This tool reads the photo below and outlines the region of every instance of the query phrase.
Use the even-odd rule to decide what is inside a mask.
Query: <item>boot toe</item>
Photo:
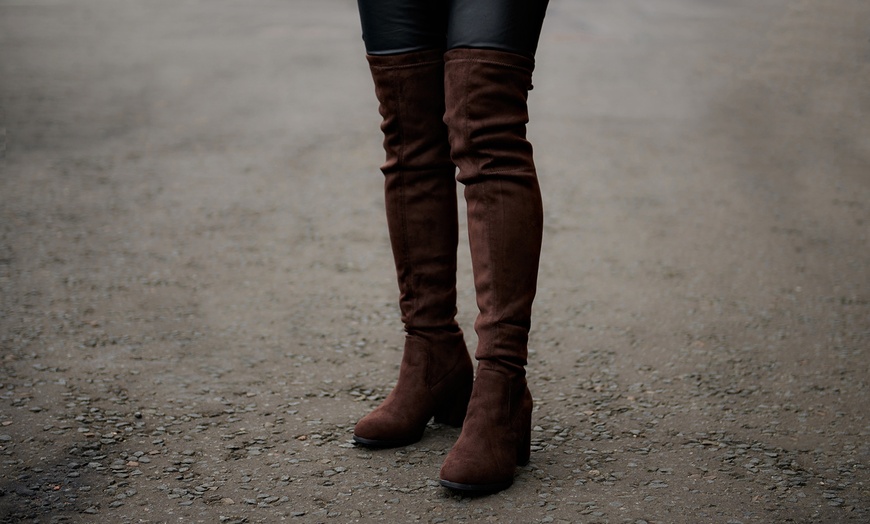
[[[382,416],[376,410],[359,421],[354,428],[353,441],[358,444],[370,447],[379,447],[384,448],[405,446],[419,441],[422,437],[422,427],[410,428],[395,417]]]
[[[457,444],[448,456],[441,468],[440,475],[441,485],[459,491],[478,492],[482,493],[499,491],[508,487],[513,483],[515,468],[513,464],[505,464],[503,460],[499,460],[494,454],[486,453],[463,453],[464,449],[469,448]]]

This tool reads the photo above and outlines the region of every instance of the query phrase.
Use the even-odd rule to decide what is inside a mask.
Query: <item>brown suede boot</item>
[[[406,332],[405,347],[397,385],[381,405],[356,424],[353,440],[366,446],[387,447],[407,445],[419,440],[429,419],[435,416],[435,421],[459,427],[464,418],[473,380],[473,368],[461,331],[456,322],[456,260],[458,237],[455,167],[450,158],[446,127],[444,123],[443,52],[435,50],[387,56],[368,56],[381,115],[386,161],[381,168],[385,176],[385,200],[388,227],[400,292],[400,309]]]
[[[461,435],[441,467],[441,484],[452,489],[474,492],[494,492],[512,485],[517,464],[523,465],[529,461],[532,400],[525,378],[525,370],[532,304],[535,294],[542,235],[543,216],[540,190],[525,126],[528,121],[527,98],[534,62],[520,55],[494,50],[456,49],[445,53],[446,122],[448,126],[453,161],[459,166],[458,180],[464,184],[468,210],[469,236],[479,315],[474,325],[480,340],[475,355],[480,362]]]

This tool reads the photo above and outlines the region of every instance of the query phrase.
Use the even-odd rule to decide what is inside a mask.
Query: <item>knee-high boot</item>
[[[543,225],[542,201],[530,144],[526,139],[527,99],[534,61],[509,52],[475,49],[454,49],[445,54],[446,121],[448,128],[453,160],[459,168],[458,180],[465,185],[471,255],[479,314],[475,326],[480,341],[474,356],[479,362],[470,402],[460,437],[447,456],[440,473],[442,486],[464,491],[491,492],[507,488],[513,481],[516,467],[529,461],[532,401],[525,375],[532,303],[535,295]]]
[[[460,329],[456,321],[456,261],[458,237],[455,167],[450,157],[446,128],[444,124],[443,50],[368,57],[381,115],[386,161],[381,168],[385,178],[385,201],[388,229],[399,283],[401,316],[406,332],[405,345],[397,384],[382,404],[356,424],[353,439],[366,446],[387,447],[407,445],[419,440],[428,421],[434,416],[437,422],[460,426],[464,418],[473,380],[473,367]]]

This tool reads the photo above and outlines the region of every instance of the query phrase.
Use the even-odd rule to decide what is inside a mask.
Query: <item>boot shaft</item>
[[[529,58],[501,51],[474,49],[455,49],[445,53],[445,122],[448,126],[452,157],[460,170],[458,180],[464,184],[468,211],[469,237],[479,314],[475,324],[479,342],[475,356],[479,359],[498,360],[521,375],[527,360],[527,342],[536,287],[543,226],[542,202],[531,146],[525,136],[528,117],[527,101],[534,62]]]
[[[455,166],[451,160],[446,126],[443,122],[444,106],[444,68],[442,51],[435,50],[396,55],[368,57],[382,121],[386,159],[383,165],[386,216],[400,293],[399,302],[403,322],[408,333],[420,333],[424,330],[458,330],[455,320],[456,308],[456,254],[458,242],[458,217],[456,195]]]
[[[451,160],[446,127],[443,122],[444,108],[444,71],[443,52],[438,49],[404,54],[379,56],[367,55],[382,118],[381,129],[384,135],[385,162],[381,168],[385,175],[401,171],[432,170],[456,170]]]
[[[532,147],[526,138],[526,125],[529,121],[527,102],[534,66],[533,60],[522,56],[495,50],[469,49],[455,49],[445,53],[445,97],[447,101],[444,119],[448,126],[452,159],[460,169],[458,180],[466,184],[473,184],[481,177],[502,175],[523,178],[536,178]]]

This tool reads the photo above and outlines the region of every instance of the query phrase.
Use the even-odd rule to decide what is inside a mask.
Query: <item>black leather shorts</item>
[[[548,0],[358,0],[364,41],[367,53],[374,55],[386,55],[441,48],[450,49],[459,47],[503,50],[533,57],[537,47]]]

